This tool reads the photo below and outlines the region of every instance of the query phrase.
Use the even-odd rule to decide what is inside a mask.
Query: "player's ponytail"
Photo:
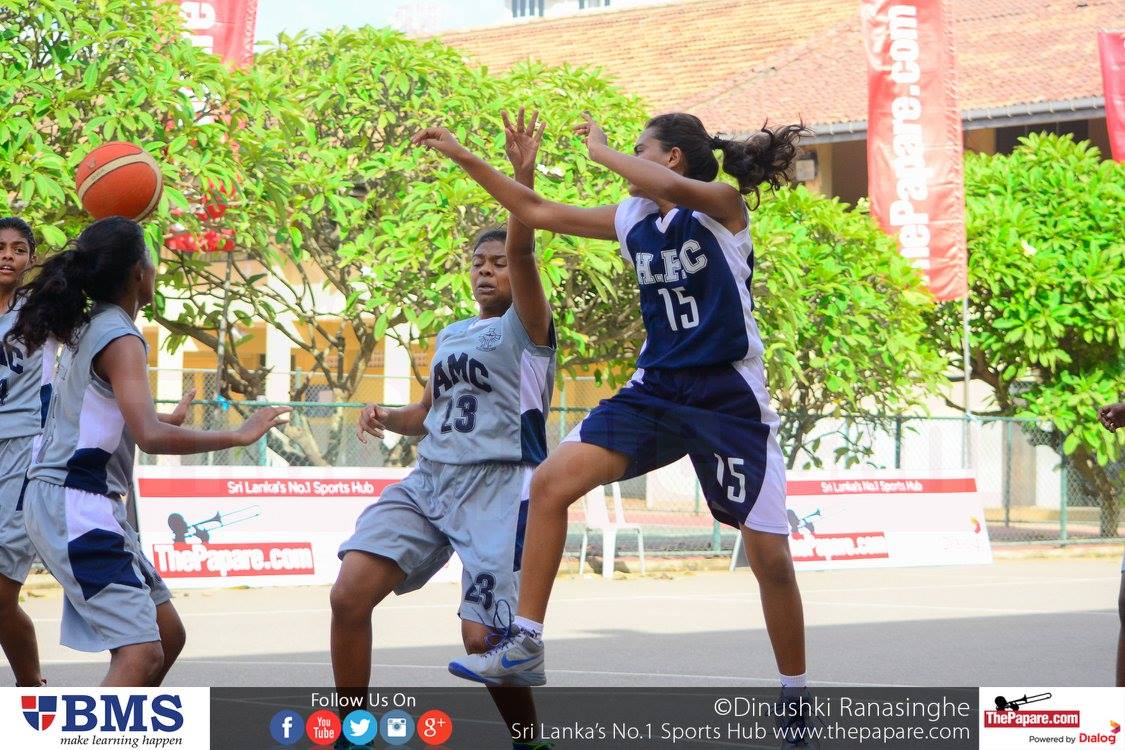
[[[790,125],[774,129],[764,127],[746,139],[729,139],[709,135],[700,120],[693,115],[682,113],[669,113],[652,118],[646,126],[667,149],[678,147],[685,157],[685,176],[707,182],[713,181],[718,175],[719,163],[713,152],[721,151],[723,155],[722,170],[737,180],[739,192],[745,195],[754,194],[756,199],[760,198],[760,186],[766,184],[775,190],[783,184],[798,154],[797,144],[800,138],[811,131],[800,125]]]
[[[44,262],[35,278],[15,293],[23,300],[16,322],[8,335],[9,339],[20,342],[30,351],[36,351],[51,337],[67,345],[74,345],[77,330],[89,320],[90,301],[114,301],[120,296],[134,267],[146,257],[147,252],[142,228],[134,222],[120,217],[111,217],[91,223],[65,250],[54,255]]]

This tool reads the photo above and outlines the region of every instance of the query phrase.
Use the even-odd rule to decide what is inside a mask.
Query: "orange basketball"
[[[76,172],[76,186],[79,199],[86,210],[96,219],[112,216],[121,216],[139,221],[148,216],[158,205],[163,190],[163,178],[158,164],[143,148],[128,142],[109,142],[94,149],[80,163]]]

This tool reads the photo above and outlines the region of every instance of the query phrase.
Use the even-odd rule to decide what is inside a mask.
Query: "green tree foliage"
[[[1035,418],[1050,429],[1031,431],[1031,440],[1054,448],[1078,474],[1080,494],[1102,505],[1102,535],[1116,536],[1122,464],[1115,463],[1125,442],[1125,434],[1112,434],[1097,424],[1096,411],[1100,405],[1120,400],[1125,390],[1125,165],[1102,160],[1096,148],[1066,136],[1032,134],[1010,155],[969,155],[966,160],[967,229],[969,256],[972,377],[991,387],[996,414]],[[960,303],[941,306],[937,324],[951,364],[961,361]]]
[[[538,109],[551,126],[540,154],[539,189],[559,200],[597,204],[617,202],[625,187],[612,175],[585,160],[568,128],[585,108],[598,108],[615,126],[615,134],[632,139],[644,118],[637,102],[616,92],[592,72],[525,65],[500,78],[467,64],[459,54],[435,41],[419,42],[392,31],[367,27],[279,38],[277,44],[259,54],[251,70],[234,75],[252,95],[237,116],[245,125],[239,134],[240,153],[276,154],[281,161],[275,176],[285,184],[266,193],[267,203],[285,208],[284,222],[256,245],[239,245],[245,254],[228,286],[222,269],[195,257],[177,257],[169,266],[177,295],[187,303],[161,322],[215,350],[215,322],[229,288],[232,314],[247,328],[255,316],[284,333],[296,347],[313,355],[315,382],[328,386],[337,401],[353,400],[372,352],[387,332],[405,342],[428,339],[454,319],[476,314],[469,283],[471,239],[481,230],[507,221],[494,202],[455,166],[409,144],[411,134],[434,123],[447,123],[466,143],[506,171],[500,110]],[[621,354],[622,340],[639,340],[640,323],[628,304],[612,304],[632,294],[631,286],[613,284],[623,264],[612,245],[541,234],[538,239],[543,279],[560,303],[556,309],[564,363],[600,362]],[[270,434],[271,447],[293,463],[330,463],[347,428],[341,411],[321,449],[303,437],[301,417],[282,435]],[[225,345],[231,390],[255,398],[264,392],[265,367],[253,368],[237,357],[238,332]],[[253,207],[247,206],[241,221],[264,226]],[[290,397],[298,401],[306,395],[295,382]]]
[[[230,149],[234,125],[216,116],[238,102],[227,71],[217,59],[180,38],[180,19],[176,5],[157,0],[8,0],[0,5],[0,133],[0,172],[6,175],[5,189],[0,190],[0,211],[20,215],[33,224],[48,247],[59,247],[90,220],[79,205],[74,188],[74,169],[89,150],[105,141],[124,140],[142,144],[162,166],[166,189],[157,215],[145,229],[154,247],[160,246],[174,207],[187,211],[185,221],[194,227],[188,198],[197,198],[205,186],[231,183],[243,170]]]
[[[494,202],[455,166],[407,143],[409,135],[422,126],[441,123],[504,170],[500,110],[539,109],[548,123],[537,187],[551,199],[582,205],[614,204],[626,194],[622,180],[590,161],[570,129],[585,108],[595,112],[615,146],[629,149],[647,118],[639,102],[618,92],[595,71],[524,64],[499,77],[469,63],[437,41],[419,42],[390,31],[366,28],[280,38],[247,70],[233,72],[183,40],[175,5],[161,0],[11,0],[0,7],[0,100],[7,114],[0,128],[0,164],[11,177],[3,210],[27,216],[56,248],[87,221],[72,190],[73,168],[89,149],[110,139],[132,140],[147,147],[165,169],[165,200],[145,228],[162,261],[155,318],[173,334],[173,347],[189,339],[222,353],[227,392],[253,398],[264,395],[267,369],[238,354],[252,327],[263,321],[313,357],[315,380],[341,401],[354,398],[365,366],[383,333],[424,340],[455,318],[472,314],[468,248],[478,230],[507,220]],[[918,338],[917,312],[925,303],[914,277],[868,218],[798,188],[765,201],[755,220],[762,322],[772,383],[787,412],[838,414],[899,409],[911,404],[912,380],[927,383],[934,372],[928,350]],[[629,367],[644,335],[632,275],[613,244],[539,233],[541,273],[555,303],[564,366],[595,365],[612,378]],[[301,417],[269,436],[271,448],[295,464],[332,464],[346,431],[339,415],[324,433]],[[224,231],[238,258],[228,284],[222,255],[174,252],[164,241],[182,231],[205,249],[207,233]],[[786,444],[794,462],[800,449],[816,450],[806,422],[787,427]],[[201,212],[201,199],[220,200],[227,208],[221,216]],[[290,398],[305,398],[305,388],[294,381]]]
[[[772,393],[783,416],[780,440],[791,469],[803,454],[807,460],[801,465],[820,465],[815,453],[825,435],[815,432],[822,416],[849,416],[852,427],[835,435],[844,440],[835,457],[849,465],[871,455],[871,430],[886,427],[887,417],[913,409],[941,384],[944,362],[929,336],[927,315],[934,305],[912,265],[897,252],[896,245],[867,214],[799,186],[766,196],[753,216],[752,231],[755,247],[757,316],[766,346],[765,357]]]

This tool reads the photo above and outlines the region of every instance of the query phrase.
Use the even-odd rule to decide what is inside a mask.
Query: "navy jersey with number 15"
[[[640,289],[640,302],[647,338],[637,362],[639,368],[687,369],[736,362],[761,355],[764,350],[752,312],[751,283],[753,272],[753,250],[748,227],[735,235],[710,216],[684,207],[675,207],[662,217],[655,202],[634,196],[619,203],[614,220],[623,256],[634,267]]]

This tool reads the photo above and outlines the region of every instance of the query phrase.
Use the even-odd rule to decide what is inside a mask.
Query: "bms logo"
[[[35,731],[43,731],[51,727],[58,713],[63,713],[62,732],[176,732],[183,727],[182,699],[177,695],[163,694],[151,698],[147,695],[104,695],[66,694],[58,696],[33,695],[20,697],[24,718]],[[58,702],[62,702],[62,711],[58,710]]]
[[[41,696],[31,695],[29,696],[21,696],[21,704],[24,717],[31,727],[37,731],[42,731],[48,729],[56,719],[57,705],[57,698],[53,696]]]

